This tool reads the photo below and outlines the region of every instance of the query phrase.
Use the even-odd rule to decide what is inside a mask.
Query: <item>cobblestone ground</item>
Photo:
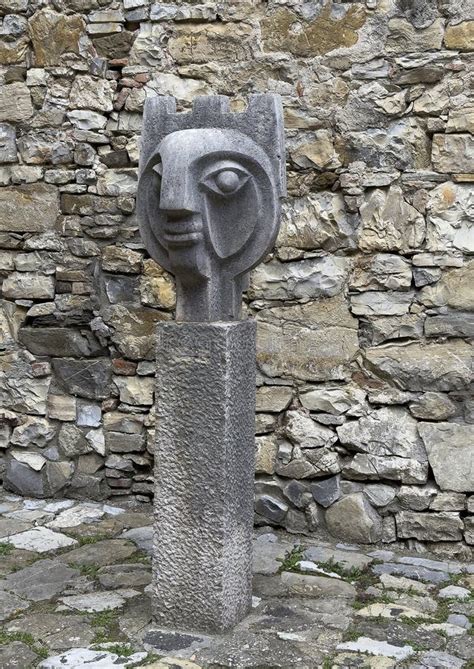
[[[474,643],[471,633],[473,607],[474,564],[435,560],[413,554],[323,542],[291,535],[261,529],[255,539],[255,572],[253,612],[233,633],[217,638],[159,631],[152,624],[149,599],[151,536],[151,510],[142,506],[130,508],[65,500],[27,500],[1,493],[0,504],[0,669],[146,667],[155,669],[251,667],[255,669],[371,668],[450,669],[473,667]]]

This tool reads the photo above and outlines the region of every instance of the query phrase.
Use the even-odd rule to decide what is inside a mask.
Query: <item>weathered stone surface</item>
[[[474,140],[470,134],[460,134],[436,134],[433,136],[432,151],[432,159],[434,167],[440,172],[449,174],[459,172],[468,172],[472,171],[473,165],[472,157],[474,150]]]
[[[278,444],[273,436],[256,437],[256,458],[255,469],[256,473],[265,474],[273,474],[275,471],[275,463],[278,451]]]
[[[352,599],[355,595],[355,589],[353,585],[345,581],[337,579],[320,576],[305,574],[299,574],[288,571],[283,571],[281,578],[283,594],[306,598],[329,597],[348,599]]]
[[[86,617],[78,615],[72,615],[64,616],[64,614],[43,613],[39,616],[32,614],[23,616],[8,623],[8,632],[25,632],[40,640],[52,650],[64,650],[76,647],[89,646],[92,642],[95,634],[94,629],[87,624]],[[68,568],[57,565],[57,567],[67,570]]]
[[[347,277],[348,269],[348,262],[344,259],[332,256],[323,256],[325,257],[301,261],[297,263],[280,263],[276,261],[260,265],[252,272],[251,283],[249,294],[252,299],[262,298],[272,300],[295,299],[301,299],[313,297],[332,297],[340,292]]]
[[[112,366],[109,360],[105,358],[99,358],[89,361],[55,358],[52,362],[53,369],[60,384],[66,392],[89,399],[103,399],[109,396],[112,370]]]
[[[458,513],[443,512],[437,513],[419,513],[407,511],[402,511],[396,515],[397,533],[400,538],[415,538],[420,540],[433,541],[453,541],[460,540],[462,536],[463,523]]]
[[[24,667],[33,666],[33,663],[38,660],[38,656],[29,646],[22,642],[16,641],[3,646],[0,649],[0,665],[6,669],[14,668],[20,666]]]
[[[417,248],[423,241],[425,234],[425,224],[423,216],[413,207],[404,200],[401,188],[392,185],[389,190],[375,189],[364,203],[360,209],[361,219],[361,225],[359,229],[359,247],[364,251],[383,251],[387,252],[394,251],[406,252]]]
[[[448,396],[441,393],[427,392],[422,395],[409,405],[410,413],[417,418],[424,420],[445,420],[456,414],[456,405],[450,400]]]
[[[301,23],[300,17],[292,11],[286,8],[282,8],[271,14],[262,21],[262,37],[265,51],[288,51],[296,56],[307,57],[312,57],[330,52],[341,47],[350,47],[358,41],[358,30],[365,24],[366,16],[364,9],[358,6],[350,7],[338,16],[332,14],[330,6],[325,6],[321,12],[312,20]],[[295,23],[301,26],[299,30],[290,30]]]
[[[428,307],[442,307],[447,306],[453,309],[469,312],[474,311],[474,299],[473,292],[470,288],[474,279],[474,261],[472,260],[463,264],[463,267],[446,271],[443,275],[442,279],[433,286],[427,286],[422,289],[420,301]],[[449,311],[447,315],[449,318]]]
[[[325,514],[325,518],[329,532],[334,536],[345,541],[359,543],[373,543],[380,539],[382,532],[382,523],[380,517],[367,501],[362,493],[355,493],[342,498],[331,505]]]
[[[334,502],[338,500],[341,494],[340,485],[340,477],[338,475],[319,481],[310,484],[310,489],[313,497],[318,504],[325,508],[331,506]]]
[[[448,391],[462,389],[470,382],[471,374],[471,346],[461,341],[453,341],[442,345],[438,344],[424,345],[416,343],[411,343],[403,345],[386,345],[382,347],[368,349],[365,354],[366,366],[381,378],[390,379],[399,387],[405,390],[421,391],[426,390]]]
[[[36,66],[40,67],[61,65],[66,54],[79,54],[79,40],[85,28],[85,23],[81,16],[77,15],[66,16],[46,8],[35,13],[29,21],[29,32],[33,45]]]
[[[77,564],[81,565],[102,567],[109,564],[113,564],[130,558],[136,551],[136,547],[129,541],[121,539],[110,539],[77,548],[60,557],[59,559],[71,565]]]
[[[380,456],[362,453],[357,453],[350,462],[343,466],[343,473],[346,478],[357,480],[381,480],[385,479],[399,481],[406,483],[422,484],[427,481],[428,473],[428,461],[420,462],[418,460],[407,458]]]
[[[31,566],[27,567],[7,576],[4,580],[4,585],[5,589],[27,600],[36,602],[41,601],[46,601],[52,599],[72,584],[75,578],[79,577],[79,571],[66,566],[57,560],[49,559],[43,559],[36,562]]]
[[[7,620],[25,610],[30,606],[29,602],[25,599],[16,596],[0,589],[0,622]]]
[[[57,549],[76,545],[77,541],[61,533],[56,532],[44,527],[38,527],[9,536],[7,541],[17,548],[43,553],[57,550]]]
[[[146,405],[150,406],[153,402],[154,379],[146,377],[119,377],[114,380],[114,382],[120,392],[120,400],[125,403],[133,405]]]
[[[158,322],[170,319],[169,315],[155,309],[135,308],[128,308],[121,304],[105,309],[103,313],[103,318],[107,325],[113,328],[111,338],[123,357],[134,360],[148,359],[154,360],[154,341],[153,336]]]
[[[407,289],[411,286],[412,274],[410,264],[402,258],[394,254],[381,254],[367,257],[363,256],[356,261],[351,275],[349,284],[350,288],[358,291],[388,289],[389,290],[402,290]]]
[[[292,398],[292,389],[287,386],[262,386],[257,388],[256,409],[257,411],[280,412],[287,408]]]
[[[332,386],[320,385],[303,392],[299,394],[303,406],[311,411],[327,413],[337,415],[347,414],[349,416],[358,416],[365,413],[366,407],[365,399],[366,393],[361,389],[356,386]]]
[[[354,230],[345,208],[344,199],[337,193],[315,193],[302,198],[294,199],[291,204],[284,203],[282,213],[282,223],[277,244],[305,250],[310,250],[322,248],[329,251],[352,246],[353,242]]]
[[[14,352],[4,354],[0,361],[0,402],[4,408],[36,415],[46,414],[46,400],[51,380],[49,377],[35,379],[30,359],[23,355]]]
[[[0,126],[0,163],[13,163],[17,161],[16,138],[16,133],[14,127],[2,123]]]
[[[394,18],[388,22],[389,31],[389,35],[386,48],[389,53],[396,54],[402,54],[413,51],[429,51],[440,48],[443,40],[443,21],[438,18],[427,27],[418,31],[409,21],[404,19]]]
[[[397,407],[385,407],[362,417],[357,421],[350,421],[336,428],[340,442],[352,450],[377,456],[393,456],[416,459],[420,461],[426,461],[426,454],[418,435],[417,422],[405,409]]]
[[[112,100],[115,89],[115,82],[103,79],[99,79],[86,75],[76,76],[72,87],[69,100],[72,109],[88,109],[102,113],[112,111],[113,107]]]
[[[453,183],[449,181],[439,185],[431,191],[427,205],[428,209],[427,242],[428,248],[432,251],[445,251],[449,249],[458,249],[465,252],[474,252],[474,238],[470,210],[472,203],[472,189],[468,186]]]
[[[19,332],[19,341],[32,353],[39,356],[89,357],[97,356],[105,352],[95,337],[92,332],[74,330],[65,328],[46,328],[42,329],[34,328],[21,328]],[[51,297],[54,295],[45,295]]]
[[[356,321],[340,298],[333,298],[300,306],[277,308],[261,311],[258,316],[257,362],[262,370],[269,376],[294,376],[301,379],[320,381],[345,379],[349,365],[355,355],[358,347]]]
[[[284,426],[284,431],[289,440],[303,448],[319,448],[325,446],[330,446],[338,439],[332,430],[313,421],[309,416],[302,412],[296,411],[290,411],[286,414]]]
[[[141,263],[143,258],[142,254],[134,251],[130,249],[112,246],[108,246],[104,248],[102,256],[102,266],[104,270],[112,272],[127,273],[139,273],[141,268]]]
[[[250,27],[244,24],[231,26],[224,24],[206,24],[193,26],[192,24],[185,27],[177,27],[169,42],[169,53],[179,64],[198,63],[205,63],[209,60],[220,62],[226,62],[230,58],[245,60],[249,58],[251,53],[251,43],[252,31]],[[135,49],[139,49],[140,34],[135,44]],[[145,40],[148,31],[143,31]]]
[[[367,291],[369,292],[359,293],[351,296],[351,310],[354,315],[363,316],[400,316],[408,313],[411,304],[413,299],[413,292],[403,293],[397,292]]]
[[[0,189],[0,229],[12,232],[36,232],[49,231],[55,228],[56,220],[59,214],[59,202],[57,189],[53,186],[46,184],[32,184],[17,187]]]
[[[26,272],[12,272],[3,283],[3,293],[5,297],[16,299],[50,299],[54,297],[55,291],[55,286],[54,279],[50,276],[46,276],[34,273]]]
[[[448,49],[472,50],[474,43],[474,20],[469,21],[463,21],[455,25],[451,25],[447,27],[444,38],[445,44]]]
[[[47,416],[50,418],[62,421],[74,421],[76,418],[76,398],[71,396],[62,395],[49,393],[47,400]]]
[[[429,423],[420,423],[418,429],[426,448],[428,459],[433,470],[436,481],[443,490],[451,490],[457,492],[471,492],[474,488],[474,470],[472,466],[472,432],[469,426],[453,423],[442,423],[437,424]]]
[[[23,83],[19,82],[15,82],[7,85],[3,85],[0,94],[0,121],[21,122],[28,120],[33,114],[33,108],[29,88]]]
[[[42,449],[45,445],[53,439],[56,433],[55,426],[49,420],[39,417],[33,417],[26,416],[22,418],[22,423],[13,429],[10,439],[10,443],[17,447],[37,446]]]

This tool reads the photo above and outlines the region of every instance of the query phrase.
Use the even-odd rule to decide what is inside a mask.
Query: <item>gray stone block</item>
[[[251,605],[251,566],[252,544],[255,401],[255,324],[252,320],[232,323],[159,323],[157,330],[157,423],[155,459],[156,477],[153,589],[154,614],[159,625],[186,630],[224,631],[244,617]]]

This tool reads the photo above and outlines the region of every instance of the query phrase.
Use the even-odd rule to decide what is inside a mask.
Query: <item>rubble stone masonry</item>
[[[129,495],[146,502],[153,492],[154,329],[157,322],[174,318],[174,281],[148,257],[139,238],[135,209],[140,128],[146,96],[175,95],[180,110],[188,110],[196,95],[227,94],[235,111],[244,109],[249,93],[270,91],[281,94],[285,112],[289,196],[283,206],[282,226],[275,251],[253,272],[244,311],[258,323],[256,475],[256,522],[300,533],[329,533],[346,542],[426,544],[447,555],[466,554],[474,541],[474,398],[470,390],[474,323],[474,100],[473,96],[474,4],[461,0],[367,0],[363,1],[237,0],[167,4],[142,0],[0,0],[0,481],[8,491],[34,497],[57,496],[94,500]]]

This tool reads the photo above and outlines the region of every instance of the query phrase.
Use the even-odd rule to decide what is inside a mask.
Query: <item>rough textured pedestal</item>
[[[232,626],[245,616],[251,604],[251,579],[253,504],[255,388],[255,323],[251,321],[205,323],[159,323],[157,331],[157,411],[155,463],[156,480],[153,596],[155,620],[163,627],[205,631],[222,631]]]

